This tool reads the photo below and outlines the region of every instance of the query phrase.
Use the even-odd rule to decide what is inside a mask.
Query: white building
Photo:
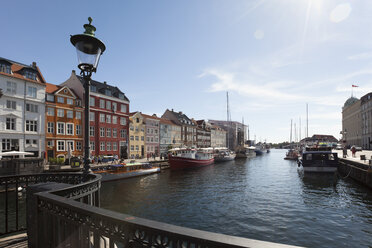
[[[0,99],[0,138],[1,142],[0,151],[24,151],[34,153],[34,157],[43,157],[45,150],[45,80],[35,62],[30,66],[26,65],[6,59],[0,57],[0,88],[2,92]]]

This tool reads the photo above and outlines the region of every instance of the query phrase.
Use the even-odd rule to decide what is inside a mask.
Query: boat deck
[[[24,248],[28,247],[27,234],[28,233],[20,233],[22,234],[18,234],[10,236],[3,238],[0,239],[0,247],[9,248]]]

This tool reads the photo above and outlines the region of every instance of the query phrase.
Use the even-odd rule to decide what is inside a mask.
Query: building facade
[[[242,123],[234,121],[211,120],[210,120],[208,121],[213,125],[218,126],[223,129],[226,130],[226,145],[229,149],[234,150],[238,148],[239,146],[243,146],[244,145],[246,140],[247,140],[247,134],[246,130],[247,126]]]
[[[12,151],[21,151],[33,153],[33,155],[27,155],[30,156],[43,158],[45,155],[45,86],[46,82],[35,62],[30,66],[2,58],[0,58],[0,89],[2,89],[2,96],[0,99],[0,128],[1,152]]]
[[[133,159],[144,158],[146,154],[145,153],[145,130],[146,126],[145,123],[145,119],[141,112],[134,112],[129,114],[129,158]]]
[[[160,153],[165,156],[168,152],[169,148],[178,148],[182,146],[181,133],[181,126],[176,124],[173,122],[167,119],[161,118],[160,121]]]
[[[160,118],[153,116],[142,114],[144,116],[145,120],[145,144],[146,150],[145,148],[146,155],[147,157],[156,156],[160,156]]]
[[[211,146],[211,125],[204,120],[197,120],[199,121],[195,121],[195,122],[197,126],[196,133],[197,133],[196,138],[197,147],[202,148],[212,147]]]
[[[214,125],[211,125],[211,147],[226,147],[226,131],[222,128],[218,126]]]
[[[372,148],[372,93],[368,93],[361,98],[361,117],[362,131],[361,129],[362,135],[362,147],[365,149],[371,150]]]
[[[107,156],[116,155],[120,158],[126,158],[128,144],[129,110],[129,100],[120,89],[105,82],[99,82],[91,79],[90,86],[90,93],[89,102],[90,108],[89,121],[90,149],[92,156]],[[70,78],[61,85],[70,87],[80,99],[84,99],[84,81],[82,77],[76,75],[73,70]]]
[[[162,116],[162,118],[163,118],[173,121],[176,125],[181,126],[181,138],[183,145],[189,147],[196,146],[196,126],[192,121],[191,119],[181,112],[176,112],[172,110],[167,109]]]
[[[342,131],[344,143],[348,146],[356,145],[357,146],[362,146],[362,132],[361,109],[361,101],[354,97],[350,97],[345,103],[342,110]]]
[[[46,83],[46,109],[45,113],[46,117],[45,131],[46,135],[46,159],[55,158],[70,158],[73,156],[78,156],[82,157],[83,153],[83,109],[81,103],[81,99],[77,97],[73,91],[66,86],[60,86]]]

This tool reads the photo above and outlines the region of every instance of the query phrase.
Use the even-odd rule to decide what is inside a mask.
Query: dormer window
[[[124,98],[124,94],[120,93],[119,92],[118,98],[123,100]]]
[[[25,70],[24,73],[24,77],[29,79],[37,81],[36,80],[36,72],[29,70]]]
[[[112,96],[112,91],[109,89],[105,89],[105,95],[110,96]]]
[[[0,62],[0,72],[5,72],[3,73],[11,74],[11,68],[10,64],[4,63],[5,62]]]
[[[93,92],[97,92],[97,89],[95,85],[90,85],[90,91]]]

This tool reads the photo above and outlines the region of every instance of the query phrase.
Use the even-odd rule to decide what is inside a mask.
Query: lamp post
[[[96,28],[92,25],[91,26],[92,18],[90,17],[88,18],[89,24],[84,24],[85,32],[82,34],[72,35],[70,39],[72,45],[76,48],[78,59],[78,68],[81,70],[80,74],[83,78],[85,95],[84,96],[84,115],[85,113],[84,122],[84,170],[83,172],[85,180],[87,175],[90,171],[90,165],[89,156],[90,152],[89,131],[89,113],[90,105],[89,107],[90,83],[91,77],[93,72],[96,72],[100,57],[105,50],[105,46],[103,42],[96,38],[95,35]]]

